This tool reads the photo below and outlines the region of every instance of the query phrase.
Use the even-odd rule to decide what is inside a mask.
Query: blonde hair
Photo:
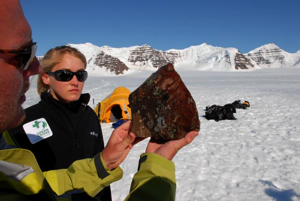
[[[84,68],[86,68],[87,62],[85,56],[79,51],[75,48],[68,46],[59,46],[49,50],[44,56],[44,57],[40,62],[43,72],[45,72],[46,73],[51,71],[55,66],[61,62],[63,57],[65,54],[69,54],[81,60],[84,64]],[[43,92],[47,92],[49,89],[49,85],[47,85],[43,82],[42,77],[42,75],[40,74],[37,81],[37,90],[40,97]]]

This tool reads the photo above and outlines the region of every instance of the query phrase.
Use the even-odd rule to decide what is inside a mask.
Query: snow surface
[[[279,68],[277,69],[266,69],[244,72],[222,72],[177,70],[190,91],[196,102],[201,122],[201,129],[200,134],[193,143],[182,149],[173,160],[176,165],[177,188],[176,201],[251,201],[255,200],[262,201],[291,201],[300,200],[300,127],[299,123],[300,111],[299,103],[300,97],[300,68]],[[91,107],[103,99],[117,87],[122,85],[132,91],[154,72],[149,71],[137,72],[124,76],[90,76],[86,82],[84,92],[90,93],[92,97],[90,103]],[[148,139],[135,146],[121,166],[124,172],[123,179],[111,184],[113,201],[124,200],[129,191],[131,180],[137,169],[139,155],[145,150]],[[203,117],[205,107],[214,104],[223,105],[238,100],[249,100],[251,107],[245,110],[238,108],[235,116],[238,120],[226,120],[217,122],[212,120],[207,120]],[[36,81],[34,76],[30,90],[26,93],[27,99],[24,105],[25,108],[38,102],[39,98],[36,92]],[[112,131],[111,124],[101,124],[106,143]]]

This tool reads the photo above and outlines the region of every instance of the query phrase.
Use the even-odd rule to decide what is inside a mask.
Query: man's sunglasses
[[[30,65],[33,61],[35,57],[37,48],[37,46],[36,42],[32,42],[31,44],[26,47],[23,48],[19,50],[14,50],[0,49],[0,53],[5,53],[14,54],[18,55],[14,58],[18,61],[18,68],[22,70],[27,70]]]
[[[78,81],[83,82],[87,79],[88,75],[87,71],[83,71],[73,72],[66,70],[58,70],[54,72],[46,72],[46,74],[54,76],[57,81],[65,82],[70,81],[73,77],[75,75]]]

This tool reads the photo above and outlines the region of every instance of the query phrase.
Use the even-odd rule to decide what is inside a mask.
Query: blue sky
[[[74,0],[21,0],[24,12],[32,28],[34,41],[38,42],[38,55],[44,55],[49,48],[70,43],[84,43],[89,42],[98,46],[125,47],[147,44],[158,50],[181,49],[204,43],[214,46],[225,47],[234,47],[245,53],[268,43],[274,43],[287,52],[294,53],[300,49],[300,0],[88,0],[84,1]]]

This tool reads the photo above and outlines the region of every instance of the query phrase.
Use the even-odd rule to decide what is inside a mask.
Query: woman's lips
[[[73,89],[69,91],[73,92],[78,92],[80,90],[76,89]]]

